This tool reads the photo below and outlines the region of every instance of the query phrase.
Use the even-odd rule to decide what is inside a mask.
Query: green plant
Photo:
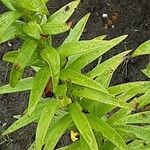
[[[80,1],[76,0],[68,4],[51,16],[48,15],[48,11],[45,4],[48,0],[1,0],[3,4],[12,10],[1,15],[0,18],[0,39],[1,43],[9,40],[15,37],[21,38],[24,42],[20,49],[6,53],[3,57],[4,61],[9,62],[13,64],[10,76],[10,80],[9,84],[0,87],[0,94],[17,92],[31,90],[28,107],[22,116],[5,131],[3,135],[9,134],[22,127],[32,122],[37,122],[37,128],[35,141],[29,149],[45,150],[53,150],[58,141],[65,131],[72,130],[79,132],[80,139],[65,147],[58,149],[61,150],[77,149],[86,150],[118,150],[116,149],[125,150],[143,149],[145,150],[150,148],[150,144],[149,140],[150,136],[149,119],[150,113],[149,111],[132,114],[135,109],[144,107],[149,104],[150,82],[146,81],[133,82],[109,87],[112,76],[117,67],[124,61],[125,57],[130,51],[125,51],[99,64],[92,70],[84,74],[80,72],[84,67],[97,58],[102,55],[125,39],[127,35],[110,40],[104,40],[105,36],[101,36],[90,40],[79,40],[90,14],[85,15],[72,29],[69,23],[65,23],[72,14]],[[69,35],[59,47],[54,48],[52,45],[52,35],[63,33],[70,29]],[[35,77],[21,79],[27,66],[33,68],[36,72]],[[138,93],[140,96],[136,97]]]

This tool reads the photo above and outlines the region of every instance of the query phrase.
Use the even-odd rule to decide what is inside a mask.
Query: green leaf
[[[9,11],[11,12],[6,12],[1,15],[0,16],[0,40],[2,40],[2,36],[3,37],[5,32],[7,28],[21,16],[21,13],[20,13],[16,11]]]
[[[120,118],[126,117],[130,112],[131,114],[131,110],[125,109],[123,108],[119,110],[112,115],[107,119],[107,123],[111,125],[117,121],[121,119]]]
[[[117,38],[113,39],[109,41],[102,41],[102,40],[97,38],[93,40],[89,40],[74,42],[64,44],[59,47],[58,46],[58,50],[60,54],[62,57],[66,57],[77,54],[87,52],[89,52],[101,49],[103,54],[104,53],[107,52],[107,51],[115,46],[126,38],[128,36],[124,35],[126,36],[121,36]]]
[[[116,126],[115,129],[117,129],[119,131],[125,132],[126,133],[135,135],[137,138],[142,139],[147,143],[149,143],[150,135],[150,129],[146,128],[147,127],[133,126],[129,125],[126,125],[122,126]]]
[[[46,6],[43,0],[15,0],[17,5],[27,10],[29,10],[35,12],[39,12],[43,14],[48,14],[48,11]]]
[[[70,32],[68,36],[63,43],[63,44],[73,42],[77,42],[82,34],[83,31],[87,22],[90,15],[91,14],[88,14],[86,15],[76,24],[74,28],[70,30]]]
[[[128,149],[131,150],[147,150],[142,148],[146,146],[143,145],[145,144],[143,140],[136,140],[132,142],[127,145]],[[118,148],[114,148],[113,150],[120,150]]]
[[[81,150],[80,147],[80,143],[81,142],[77,141],[75,142],[74,142],[71,144],[64,147],[62,147],[55,150]]]
[[[144,111],[146,112],[142,112],[134,114],[129,115],[119,119],[117,122],[115,122],[116,125],[121,124],[125,125],[126,124],[144,124],[145,123],[150,124],[150,118],[149,120],[150,115],[150,111]]]
[[[60,78],[63,80],[70,81],[72,83],[84,86],[90,88],[106,93],[108,93],[107,91],[102,85],[95,81],[91,79],[90,79],[84,75],[81,74],[70,69],[64,69],[61,71]]]
[[[69,90],[71,90],[71,94],[75,96],[82,97],[96,101],[100,102],[101,103],[109,104],[116,107],[116,106],[126,108],[130,108],[130,104],[125,103],[127,102],[119,101],[119,100],[114,98],[112,95],[102,92],[88,88],[87,87],[79,86],[72,85],[71,89]]]
[[[88,115],[87,117],[93,129],[97,131],[98,132],[102,133],[104,137],[111,141],[114,144],[121,150],[127,150],[127,147],[124,140],[122,138],[114,129],[105,122],[103,121],[99,118],[92,115]]]
[[[11,63],[15,63],[16,60],[19,54],[19,51],[9,51],[11,52],[7,52],[3,57],[3,61],[5,61]]]
[[[125,57],[130,51],[126,51],[121,53],[120,53],[115,56],[114,56],[100,64],[96,66],[93,70],[88,73],[87,72],[87,76],[91,78],[96,78],[94,77],[100,76],[108,70],[110,72],[109,74],[112,72],[114,72],[118,66],[122,63]],[[92,56],[92,53],[91,54]]]
[[[81,135],[80,140],[80,149],[83,150],[91,150],[88,145],[87,143]]]
[[[66,22],[70,17],[73,13],[75,9],[78,5],[80,1],[81,0],[76,0],[74,1],[73,1],[63,7],[59,10],[53,14],[52,14],[48,20],[48,22],[54,23],[54,22],[58,24],[61,24]]]
[[[4,135],[9,134],[17,130],[30,123],[38,119],[42,112],[44,108],[47,104],[47,101],[40,101],[37,106],[35,110],[32,114],[31,116],[28,116],[26,113],[20,118],[11,125],[3,134]]]
[[[48,83],[48,81],[51,75],[51,73],[48,67],[46,66],[45,66],[39,70],[36,74],[35,78],[34,79],[32,88],[29,100],[28,110],[27,114],[30,116],[35,109],[42,95],[47,83]]]
[[[11,10],[15,11],[16,9],[15,8],[15,4],[14,0],[1,0],[1,1],[5,6]]]
[[[71,117],[69,116],[71,115],[66,115],[60,119],[55,125],[50,128],[46,136],[45,141],[45,145],[44,150],[48,150],[56,148],[55,147],[55,146],[61,137],[64,132],[65,132],[72,121]]]
[[[150,98],[149,100],[150,96],[150,90],[148,91],[143,95],[139,97],[138,98],[137,100],[138,104],[138,108],[143,107],[144,107],[149,104],[150,104]]]
[[[52,47],[49,47],[45,48],[45,49],[41,51],[41,56],[48,64],[52,72],[52,76],[53,90],[55,92],[57,88],[59,79],[60,71],[60,60],[59,55],[57,51],[57,50]]]
[[[142,72],[150,78],[150,63],[149,63],[146,69],[142,70]]]
[[[23,74],[25,68],[32,55],[36,49],[37,45],[36,41],[29,39],[30,40],[26,40],[24,44],[22,46],[19,54],[12,68],[10,75],[10,85],[13,87],[15,87],[18,83]]]
[[[44,34],[48,35],[46,34],[54,35],[62,33],[68,31],[70,28],[70,26],[66,23],[59,24],[54,22],[49,22],[45,23],[43,26],[42,24],[42,29],[44,33]]]
[[[18,84],[13,88],[10,86],[10,84],[5,85],[0,87],[0,94],[4,94],[9,93],[19,92],[29,90],[31,90],[33,81],[33,78],[29,77],[30,78],[27,78],[20,80]]]
[[[150,86],[150,82],[148,81],[136,81],[138,82],[133,82],[121,84],[109,87],[108,89],[109,93],[110,93],[114,95],[118,95],[128,91],[134,88],[135,87],[139,87],[137,86],[141,87],[141,91],[142,93],[146,91]]]
[[[147,41],[142,44],[133,52],[132,56],[135,57],[141,55],[143,55],[150,54],[150,40]]]
[[[86,115],[82,113],[82,109],[78,103],[76,102],[72,104],[71,104],[69,108],[69,111],[72,118],[77,128],[81,134],[83,138],[84,138],[88,145],[91,150],[98,150],[98,148],[96,140],[94,134],[90,125],[86,116],[84,116]]]
[[[45,137],[48,130],[48,129],[53,117],[54,117],[54,112],[55,114],[57,107],[58,109],[58,101],[56,100],[50,100],[46,107],[43,110],[39,120],[36,132],[36,137],[35,141],[36,145],[36,150],[41,150],[42,146],[43,146]]]
[[[25,36],[25,35],[22,30],[22,29],[24,22],[20,21],[16,21],[16,22],[9,26],[5,31],[5,33],[2,37],[0,41],[0,44],[10,40],[16,37],[24,38]]]
[[[42,30],[39,24],[38,24],[34,21],[30,21],[32,22],[29,22],[23,26],[23,31],[28,35],[33,38],[38,39],[40,39],[40,35],[42,34]]]

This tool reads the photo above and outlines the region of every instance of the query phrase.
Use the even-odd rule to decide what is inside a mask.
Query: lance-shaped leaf
[[[11,12],[6,12],[1,15],[0,16],[0,40],[1,40],[7,28],[21,16],[21,13],[20,13],[16,11],[9,11]]]
[[[92,59],[94,60],[94,58],[90,58],[89,57],[89,53],[92,53],[93,57],[97,58],[98,57],[97,54],[99,51],[94,51],[90,52],[85,52],[85,55],[84,53],[80,53],[75,55],[69,56],[67,61],[66,68],[68,67],[72,68],[71,67],[75,66],[76,62],[78,66],[79,65],[80,66],[76,68],[82,68],[82,66],[84,66],[89,63],[90,63]],[[107,36],[103,35],[98,37],[94,39],[93,40],[93,41],[98,39],[99,40],[103,41],[102,40]],[[84,58],[84,56],[86,60],[81,59]],[[78,63],[79,60],[81,64]],[[88,60],[91,59],[90,61]],[[94,56],[93,54],[94,52]],[[78,58],[78,62],[77,60]]]
[[[67,31],[71,28],[69,24],[65,23],[60,24],[53,22],[49,22],[45,23],[43,26],[42,24],[42,29],[44,33],[44,34],[48,35],[46,34],[54,35],[62,33]]]
[[[107,52],[107,51],[115,46],[126,38],[128,36],[124,35],[126,36],[121,36],[117,38],[107,41],[102,41],[102,40],[97,38],[93,40],[89,40],[74,42],[68,43],[61,45],[58,49],[59,52],[62,57],[66,57],[77,54],[87,52],[93,51],[101,49],[103,53]]]
[[[16,0],[16,3],[18,6],[31,11],[35,12],[39,12],[43,14],[48,14],[48,11],[46,6],[43,0]]]
[[[48,64],[52,72],[53,90],[54,92],[56,91],[58,84],[60,72],[60,58],[58,53],[57,50],[52,47],[49,47],[45,48],[43,51],[42,49],[41,56]]]
[[[15,8],[15,1],[13,0],[1,0],[1,1],[5,6],[11,10],[15,10],[13,11],[17,10]]]
[[[58,24],[61,24],[66,22],[70,17],[74,11],[75,9],[78,5],[80,1],[81,0],[77,0],[73,1],[63,7],[59,10],[53,14],[52,14],[48,20],[48,22],[54,22]]]
[[[76,24],[74,28],[70,30],[70,32],[68,36],[63,43],[63,44],[72,42],[76,42],[80,39],[80,35],[81,36],[87,22],[90,15],[91,14],[88,14],[86,15]]]
[[[143,55],[150,54],[150,40],[147,41],[142,44],[136,49],[132,55],[134,57],[141,55]]]
[[[71,115],[66,115],[60,119],[55,125],[50,128],[49,129],[49,130],[46,136],[45,140],[44,144],[45,142],[45,145],[44,150],[47,150],[54,149],[57,143],[63,134],[65,132],[72,121],[71,117],[69,116]]]
[[[36,150],[41,150],[42,146],[43,146],[45,137],[48,130],[50,124],[52,120],[52,118],[53,118],[57,108],[58,108],[58,101],[56,100],[50,100],[49,102],[43,110],[39,120],[36,132],[36,137],[35,142],[36,146]]]
[[[42,67],[44,66],[44,63],[39,56],[38,52],[36,50],[32,55],[30,59],[28,61],[26,65],[27,66]],[[18,56],[20,52],[18,51],[10,51],[12,52],[7,52],[3,57],[3,61],[5,61],[11,63],[15,63]]]
[[[19,129],[32,122],[37,120],[41,114],[44,108],[47,104],[47,101],[43,101],[39,102],[35,110],[32,114],[33,115],[29,116],[26,114],[25,114],[10,126],[3,134],[4,135],[14,132],[14,131]]]
[[[12,24],[5,30],[5,35],[4,33],[0,41],[0,44],[10,40],[16,37],[25,38],[25,34],[23,33],[22,29],[24,22],[20,21],[16,21],[16,22]]]
[[[150,129],[145,127],[135,126],[130,125],[127,125],[123,126],[117,126],[113,128],[117,129],[117,131],[122,131],[122,132],[135,135],[137,138],[142,139],[147,143],[149,143],[150,133]]]
[[[99,118],[92,115],[88,115],[87,117],[89,121],[89,122],[94,130],[98,132],[102,133],[103,136],[109,140],[114,144],[121,150],[127,150],[127,147],[124,140],[123,139],[114,129],[105,122],[103,121]]]
[[[107,71],[105,70],[111,70],[109,71],[114,72],[118,66],[122,63],[125,57],[130,51],[127,51],[120,53],[115,56],[114,56],[109,59],[98,65],[91,71],[86,75],[91,78],[95,78],[95,77],[99,76],[105,72]],[[92,56],[92,53],[91,54]]]
[[[150,102],[150,90],[148,90],[145,94],[137,98],[138,108],[143,107],[149,104]]]
[[[147,144],[142,140],[134,140],[134,141],[128,144],[127,146],[129,150],[149,150],[150,146],[149,144]],[[119,150],[117,147],[112,150]]]
[[[36,41],[30,39],[26,41],[25,42],[22,46],[19,54],[12,68],[10,75],[10,85],[13,87],[15,87],[21,78],[23,74],[25,68],[32,55],[36,49],[37,45]]]
[[[80,149],[83,150],[81,149],[86,150],[91,150],[88,145],[84,138],[81,136],[80,139]]]
[[[142,72],[150,78],[150,63],[149,63],[146,69],[142,70]]]
[[[84,75],[81,74],[70,69],[65,69],[61,71],[60,78],[63,80],[70,81],[72,83],[80,85],[87,87],[103,92],[108,93],[106,89],[99,83],[91,79],[90,79]]]
[[[10,51],[12,52],[7,52],[3,57],[3,61],[5,61],[11,63],[15,63],[16,60],[19,54],[19,51]]]
[[[98,148],[96,140],[94,134],[87,118],[85,114],[82,113],[82,109],[78,103],[76,102],[72,104],[71,104],[69,108],[69,111],[72,118],[76,126],[80,133],[87,143],[90,149],[92,150],[95,149],[93,150],[98,150]]]
[[[108,90],[111,94],[116,95],[126,92],[134,88],[135,87],[139,87],[137,86],[141,87],[141,91],[140,92],[142,93],[147,91],[150,87],[150,82],[148,81],[137,81],[139,82],[134,82],[126,83],[118,85],[113,86],[108,88]]]
[[[42,34],[42,30],[39,24],[38,24],[34,21],[30,21],[32,22],[29,22],[23,26],[23,31],[28,35],[33,38],[38,39],[40,38],[40,34]]]
[[[146,112],[142,112],[134,114],[129,115],[119,119],[117,122],[115,122],[116,125],[120,124],[124,124],[122,125],[127,124],[145,124],[143,123],[148,124],[150,124],[150,118],[149,120],[150,115],[150,111],[144,111]]]
[[[95,90],[85,87],[81,86],[72,85],[71,88],[71,94],[75,96],[82,97],[96,101],[100,102],[101,103],[109,104],[113,106],[116,106],[125,108],[129,108],[131,106],[125,102],[121,101],[119,101],[119,100],[115,98],[111,95],[107,93],[102,92]]]
[[[111,125],[117,121],[121,119],[119,118],[123,118],[126,117],[130,112],[131,114],[131,110],[129,109],[130,110],[122,108],[116,112],[107,119],[107,123]]]
[[[35,109],[40,99],[48,81],[51,75],[51,73],[49,69],[49,67],[45,66],[39,70],[36,74],[35,78],[34,79],[32,88],[29,100],[28,110],[27,114],[29,115],[33,114],[32,113]]]
[[[31,89],[32,88],[33,78],[29,77],[30,78],[27,78],[20,80],[18,84],[13,88],[10,86],[10,84],[5,85],[0,87],[0,94],[12,93],[17,92],[26,91]]]

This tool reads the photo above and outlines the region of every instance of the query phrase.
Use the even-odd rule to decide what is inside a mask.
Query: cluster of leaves
[[[76,0],[68,4],[49,17],[46,5],[47,0],[1,0],[3,4],[12,11],[3,13],[0,17],[0,44],[16,37],[21,38],[24,42],[20,49],[9,52],[3,56],[3,60],[13,64],[10,76],[9,84],[0,87],[0,94],[18,92],[30,90],[30,95],[28,107],[22,116],[5,131],[3,135],[9,134],[22,127],[32,122],[37,122],[37,127],[35,141],[29,149],[43,150],[53,150],[61,136],[68,130],[73,130],[79,132],[80,139],[65,147],[58,150],[71,150],[75,149],[88,150],[131,150],[140,149],[146,150],[150,149],[150,118],[150,111],[135,113],[131,113],[136,109],[145,107],[149,104],[150,88],[150,82],[146,81],[142,81],[122,84],[114,86],[109,86],[112,76],[117,67],[124,61],[125,57],[130,51],[123,52],[101,63],[98,63],[96,67],[87,73],[81,73],[83,68],[91,62],[124,40],[127,36],[123,36],[110,40],[104,40],[105,36],[101,36],[90,40],[79,40],[90,14],[85,15],[72,29],[70,23],[66,23],[78,5],[80,1]],[[69,35],[59,47],[54,48],[52,45],[52,35],[63,33],[63,32],[70,30]],[[149,41],[139,47],[132,55],[132,57],[138,56],[144,54],[149,54]],[[22,77],[27,66],[33,68],[36,72],[35,77],[23,78]],[[150,70],[149,67],[143,71],[147,74]]]

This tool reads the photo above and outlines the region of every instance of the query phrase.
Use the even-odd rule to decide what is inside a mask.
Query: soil
[[[105,60],[116,54],[121,52],[127,49],[135,50],[138,46],[150,38],[150,0],[81,0],[80,6],[76,9],[74,14],[69,20],[73,21],[74,24],[82,17],[89,12],[91,12],[91,15],[83,34],[81,39],[91,39],[95,37],[103,34],[108,35],[108,38],[113,38],[122,35],[127,34],[128,38],[120,44],[114,48],[104,55],[103,60]],[[22,113],[26,107],[28,102],[28,92],[24,92],[20,93],[10,94],[5,94],[0,96],[0,132],[6,128],[15,121],[14,120],[13,116]],[[132,81],[145,80],[150,80],[140,71],[145,68],[150,61],[150,56],[141,56],[136,58],[127,58],[123,63],[117,70],[114,75],[111,84],[113,85]],[[27,150],[27,149],[34,139],[35,135],[35,126],[36,125],[32,124],[10,135],[5,139],[0,137],[0,149],[3,150]],[[2,56],[7,52],[11,50],[16,49],[20,46],[21,41],[17,39],[8,42],[0,45],[0,85],[8,83],[9,72],[11,68],[10,65],[2,61]],[[52,0],[47,4],[51,14],[72,0]],[[54,46],[58,46],[63,40],[66,37],[67,33],[66,34],[58,35],[54,37]],[[59,147],[67,144],[69,140],[69,135],[67,132],[60,140],[57,146]],[[102,14],[108,14],[109,20],[108,22],[102,19]],[[86,70],[92,69],[95,65],[96,60],[85,69]],[[0,4],[0,13],[2,13],[6,10],[2,4]],[[32,74],[32,72],[29,68],[26,73],[28,76]]]

